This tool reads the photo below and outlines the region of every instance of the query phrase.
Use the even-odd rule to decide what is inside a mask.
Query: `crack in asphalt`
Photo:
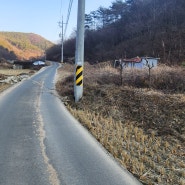
[[[41,153],[44,160],[45,165],[46,163],[48,174],[49,172],[49,180],[51,185],[60,185],[60,181],[58,177],[58,173],[57,172],[53,166],[50,162],[50,160],[46,153],[46,147],[44,141],[46,138],[46,133],[44,128],[44,124],[42,115],[40,111],[40,106],[41,102],[40,97],[41,99],[41,93],[44,88],[45,88],[44,85],[43,81],[42,83],[37,82],[38,85],[39,83],[41,90],[41,91],[37,97],[36,106],[35,104],[36,109],[37,119],[37,128],[38,136],[40,144],[41,149]]]
[[[37,85],[41,87],[41,92],[44,93],[42,92],[47,92],[59,98],[60,100],[61,98],[56,91],[56,89],[54,88],[49,88],[45,86],[43,82],[39,82],[34,80],[31,80],[33,84]]]

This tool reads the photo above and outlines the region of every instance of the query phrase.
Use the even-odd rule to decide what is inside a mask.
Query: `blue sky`
[[[34,33],[38,34],[51,41],[56,42],[60,40],[59,35],[61,29],[58,24],[63,14],[64,23],[66,21],[69,3],[69,0],[0,0],[0,31],[12,31],[17,32]],[[85,4],[86,6],[86,13],[90,13],[90,11],[96,10],[101,6],[108,8],[114,0],[86,0]],[[76,27],[77,19],[77,10],[78,0],[73,0],[72,8],[66,35],[69,36]]]

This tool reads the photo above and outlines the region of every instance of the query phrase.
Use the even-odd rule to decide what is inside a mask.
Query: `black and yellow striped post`
[[[75,73],[75,77],[74,81],[75,79],[74,88],[74,92],[75,102],[77,102],[82,98],[83,92],[83,65],[76,65]]]
[[[77,86],[82,86],[83,84],[83,66],[78,65],[77,67],[76,65],[76,83],[75,81],[76,85]]]

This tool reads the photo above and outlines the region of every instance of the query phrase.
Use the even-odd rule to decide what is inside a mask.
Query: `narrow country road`
[[[101,146],[68,112],[55,93],[55,73],[59,65],[53,62],[53,65],[45,68],[35,75],[0,94],[0,185],[87,185],[139,185],[140,183],[130,174],[119,166],[114,160]]]

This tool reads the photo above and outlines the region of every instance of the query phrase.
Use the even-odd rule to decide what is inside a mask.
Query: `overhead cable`
[[[66,34],[66,33],[69,20],[72,7],[73,1],[74,0],[70,0],[69,4],[67,17],[65,25],[64,38]]]
[[[60,9],[60,21],[62,17],[62,11],[63,5],[63,1],[61,0]]]

